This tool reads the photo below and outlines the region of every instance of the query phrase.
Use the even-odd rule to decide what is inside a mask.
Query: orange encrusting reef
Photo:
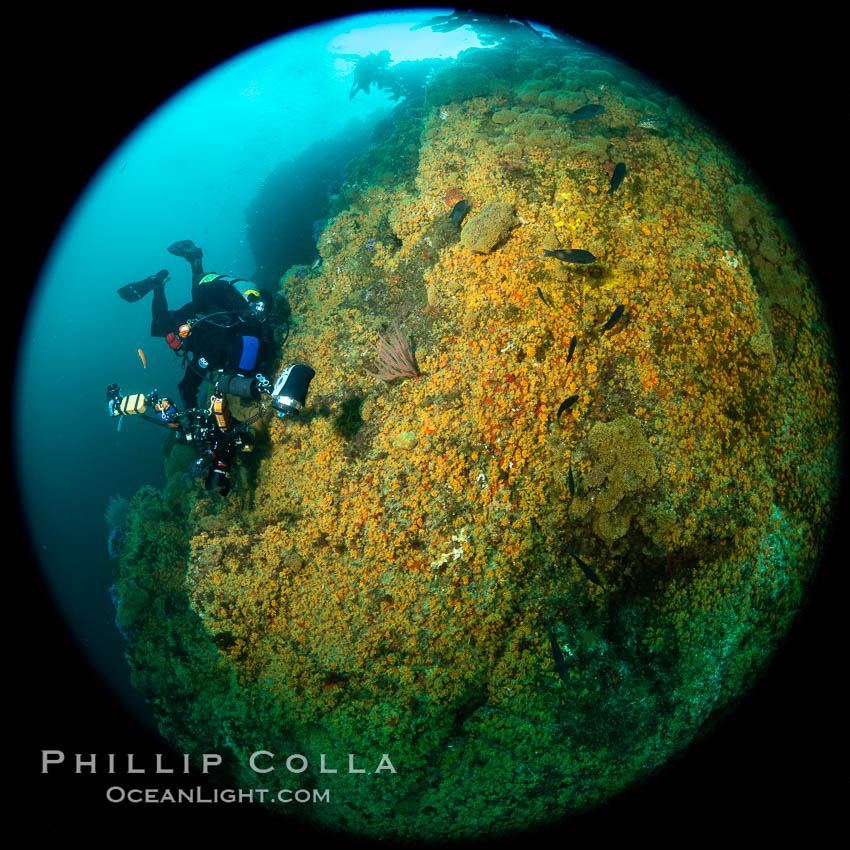
[[[227,503],[197,498],[190,513],[185,589],[229,683],[220,685],[251,742],[226,734],[235,752],[251,751],[267,724],[289,740],[335,742],[342,752],[394,752],[405,774],[376,788],[345,784],[345,816],[356,831],[396,836],[469,837],[479,828],[457,813],[463,799],[489,823],[529,824],[589,805],[644,775],[691,740],[710,712],[738,697],[784,634],[816,562],[835,489],[838,418],[833,360],[814,285],[782,221],[719,141],[680,107],[667,133],[638,127],[642,111],[608,73],[558,95],[570,81],[540,54],[546,78],[520,78],[480,96],[431,102],[422,119],[409,119],[358,165],[317,245],[324,263],[307,277],[290,270],[281,280],[294,320],[281,360],[304,359],[317,371],[301,421],[272,420],[258,438],[258,464]],[[387,382],[369,377],[379,336],[396,319],[414,350],[421,377]],[[563,120],[583,99],[606,107],[595,123]],[[509,811],[499,789],[506,783],[528,783],[527,801]],[[565,263],[542,250],[589,250],[595,263]],[[415,173],[396,175],[391,167],[400,148],[414,154]],[[612,196],[606,191],[614,163],[626,162],[628,175]],[[447,219],[460,198],[470,203],[461,227]],[[609,330],[602,330],[618,305],[625,310]],[[601,583],[590,580],[575,559],[589,564]],[[573,394],[579,399],[558,417],[559,405]],[[316,813],[333,823],[339,810]]]

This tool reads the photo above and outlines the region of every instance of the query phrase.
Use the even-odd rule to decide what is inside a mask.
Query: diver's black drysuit
[[[189,259],[192,269],[192,301],[177,310],[169,310],[163,284],[153,290],[151,336],[166,338],[170,347],[184,356],[186,374],[178,385],[184,409],[197,408],[197,393],[202,381],[215,371],[221,370],[229,374],[250,374],[255,371],[267,345],[269,330],[264,322],[255,316],[240,292],[233,287],[231,278],[220,276],[207,280],[210,275],[204,275],[201,258]],[[178,328],[191,322],[191,334],[182,338],[178,334]],[[205,367],[199,362],[202,357],[207,362]]]

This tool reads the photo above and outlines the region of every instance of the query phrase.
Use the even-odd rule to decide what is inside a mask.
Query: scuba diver
[[[190,240],[181,240],[167,247],[169,252],[184,259],[190,264],[192,276],[191,302],[176,310],[169,310],[164,287],[170,278],[166,269],[141,281],[124,286],[117,292],[125,301],[134,302],[153,290],[151,336],[164,338],[168,345],[182,360],[186,373],[178,386],[183,404],[188,408],[196,407],[198,390],[203,380],[213,380],[216,373],[250,373],[272,348],[272,323],[267,321],[269,309],[274,303],[273,296],[249,281],[215,273],[204,273],[202,261],[203,251]]]
[[[310,366],[295,363],[285,369],[273,386],[257,369],[262,357],[272,352],[273,327],[268,320],[268,305],[273,303],[272,296],[249,281],[203,271],[201,249],[188,239],[171,244],[167,251],[188,261],[192,271],[192,300],[174,312],[168,309],[164,288],[170,277],[166,269],[141,281],[123,286],[118,292],[125,301],[134,302],[153,290],[151,335],[163,337],[171,349],[182,358],[186,374],[178,385],[183,407],[182,411],[169,397],[160,397],[156,390],[124,396],[116,383],[107,387],[108,413],[118,419],[119,430],[124,416],[134,416],[173,430],[178,441],[195,446],[201,453],[192,468],[191,477],[205,476],[206,490],[217,490],[225,497],[230,489],[230,469],[237,452],[253,448],[253,435],[248,426],[267,411],[260,396],[267,395],[277,416],[299,416],[315,371]],[[227,394],[258,403],[258,411],[242,423],[231,415]],[[198,408],[198,391],[203,380],[211,380],[214,385],[208,409]]]

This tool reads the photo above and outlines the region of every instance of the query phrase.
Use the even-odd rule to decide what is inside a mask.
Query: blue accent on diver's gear
[[[242,336],[242,354],[238,366],[239,370],[249,370],[254,368],[257,358],[259,343],[258,337],[252,336]]]

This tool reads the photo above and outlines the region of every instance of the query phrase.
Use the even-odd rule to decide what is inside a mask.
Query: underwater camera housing
[[[280,417],[287,416],[298,416],[305,403],[310,383],[316,372],[309,366],[302,364],[292,364],[284,370],[278,378],[271,391],[272,402],[271,406]]]

